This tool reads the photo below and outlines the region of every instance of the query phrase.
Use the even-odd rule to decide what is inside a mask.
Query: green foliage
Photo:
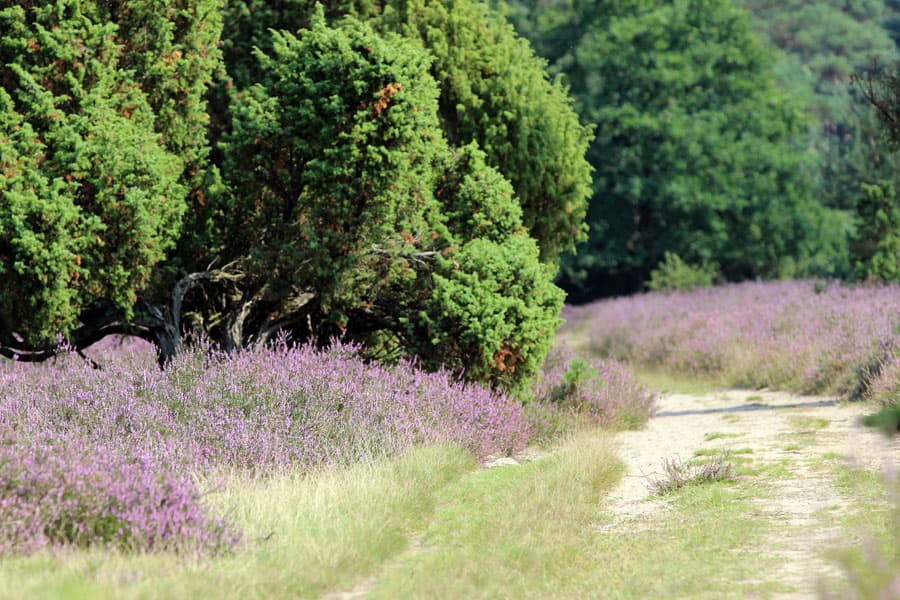
[[[415,323],[411,340],[419,342],[430,337],[432,348],[418,347],[419,353],[432,365],[445,364],[455,368],[463,367],[468,377],[518,391],[537,372],[552,344],[553,334],[561,322],[558,316],[564,297],[563,292],[551,283],[556,269],[540,262],[537,244],[523,232],[498,243],[484,238],[473,239],[445,257],[439,257],[432,288]],[[427,337],[422,336],[423,327]]]
[[[81,348],[112,331],[138,334],[157,343],[163,361],[178,349],[181,333],[200,330],[227,349],[267,341],[286,329],[295,339],[326,343],[335,336],[366,345],[371,358],[414,357],[429,368],[446,368],[490,385],[518,391],[539,368],[558,325],[563,293],[552,284],[559,252],[581,238],[591,171],[584,157],[588,141],[563,87],[549,79],[544,64],[498,15],[476,0],[429,2],[338,0],[317,4],[306,1],[138,0],[59,2],[44,7],[30,2],[0,10],[0,62],[10,67],[0,73],[0,169],[0,275],[11,283],[0,291],[0,354],[38,361],[50,355],[60,332]]]
[[[253,293],[277,315],[288,312],[301,296],[314,296],[305,306],[320,338],[338,334],[367,343],[372,353],[413,355],[430,367],[446,366],[471,378],[513,390],[534,373],[543,359],[558,323],[563,293],[551,284],[554,268],[540,263],[538,245],[523,225],[521,207],[509,181],[485,163],[485,155],[474,144],[451,151],[438,121],[438,87],[429,73],[430,60],[418,44],[391,33],[381,35],[352,17],[329,26],[321,15],[296,37],[285,32],[275,34],[272,55],[257,55],[266,74],[262,82],[236,97],[232,131],[225,137],[223,171],[233,193],[229,198],[226,257],[246,257],[244,269],[257,279]]]
[[[700,266],[693,266],[685,263],[678,255],[671,252],[666,252],[663,260],[651,273],[651,279],[645,284],[650,291],[663,291],[688,290],[703,287],[711,287],[717,276],[715,268],[708,265]]]
[[[324,308],[338,321],[347,319],[346,311],[362,302],[362,290],[386,276],[390,282],[411,269],[396,271],[400,261],[390,260],[389,272],[377,272],[385,261],[380,257],[411,253],[433,242],[427,219],[433,165],[444,146],[435,110],[438,91],[428,72],[428,57],[394,35],[384,39],[354,20],[332,30],[321,19],[298,38],[286,32],[275,34],[273,56],[260,54],[259,61],[267,77],[238,98],[234,111],[233,130],[225,137],[223,170],[234,195],[228,211],[227,258],[238,257],[251,248],[249,271],[265,278],[277,272],[275,293],[314,290]]]
[[[881,0],[848,3],[840,0],[813,1],[809,0],[741,0],[738,4],[749,9],[755,18],[759,32],[781,50],[776,66],[780,85],[802,100],[807,110],[815,118],[810,140],[819,157],[822,168],[818,193],[826,205],[852,211],[861,182],[873,183],[896,172],[900,159],[885,152],[885,145],[873,124],[873,114],[859,93],[850,83],[852,77],[870,72],[877,63],[897,59],[897,50],[884,21],[894,12]]]
[[[436,2],[397,0],[381,3],[368,0],[333,0],[323,3],[323,14],[332,21],[348,13],[369,21],[376,29],[419,40],[432,58],[431,73],[438,82],[440,91],[439,107],[442,130],[451,145],[457,147],[476,141],[486,154],[488,163],[511,181],[521,204],[525,223],[539,244],[543,261],[555,263],[560,251],[573,248],[575,242],[584,238],[585,201],[590,192],[590,167],[584,158],[591,132],[580,125],[564,87],[547,79],[546,65],[499,15],[477,0],[446,0]],[[283,0],[276,2],[241,0],[227,5],[223,48],[229,76],[219,91],[219,110],[226,118],[236,93],[253,83],[261,66],[253,48],[269,53],[273,45],[271,29],[292,31],[309,26],[314,4],[305,0]],[[219,126],[223,132],[231,127],[227,118]]]
[[[0,292],[0,345],[20,338],[31,344],[54,344],[57,334],[70,332],[84,310],[99,304],[110,304],[128,313],[177,237],[192,178],[205,156],[203,94],[217,60],[217,18],[209,12],[218,6],[214,1],[184,3],[173,0],[150,3],[136,1],[20,3],[0,9],[0,127],[0,275],[5,282]]]
[[[321,5],[323,12],[330,20],[350,14],[365,17],[378,13],[380,2],[373,0],[321,0],[314,2],[307,0],[230,0],[223,8],[225,26],[222,33],[224,61],[227,67],[227,78],[239,89],[244,89],[257,81],[256,70],[260,67],[254,49],[259,49],[268,55],[273,49],[273,31],[285,31],[294,33],[301,29],[309,27],[317,4]]]
[[[599,390],[607,386],[607,382],[603,379],[598,369],[590,366],[582,359],[571,359],[559,383],[548,392],[547,397],[539,400],[560,405],[571,405],[590,393],[594,389]],[[576,409],[581,407],[575,406]]]
[[[900,430],[900,405],[893,405],[884,407],[878,412],[870,415],[866,415],[863,419],[864,426],[879,428],[889,435],[897,435]]]
[[[879,185],[863,185],[862,195],[858,201],[856,219],[856,229],[851,249],[856,271],[856,276],[860,279],[870,279],[896,283],[900,282],[900,203],[894,185],[888,182],[883,182]]]
[[[590,139],[590,130],[580,125],[564,86],[547,78],[545,61],[535,56],[527,41],[517,36],[512,27],[484,3],[473,0],[398,0],[387,3],[382,21],[385,27],[421,41],[433,58],[432,74],[440,85],[440,117],[448,139],[454,147],[476,141],[487,157],[487,163],[498,169],[512,184],[522,206],[524,222],[540,246],[542,259],[555,264],[560,251],[573,249],[574,242],[584,240],[586,199],[590,193],[590,167],[584,158]]]
[[[590,284],[602,289],[618,282],[620,292],[637,289],[669,250],[693,264],[717,264],[727,279],[790,275],[819,270],[830,272],[839,260],[828,243],[841,247],[845,234],[838,219],[825,214],[813,198],[810,180],[814,168],[801,145],[808,124],[800,106],[775,84],[771,55],[753,31],[748,15],[725,0],[695,0],[673,3],[633,0],[622,2],[526,2],[515,13],[553,69],[565,75],[583,119],[596,124],[597,135],[588,154],[596,172],[588,216],[590,239],[566,265],[569,275],[588,274]]]

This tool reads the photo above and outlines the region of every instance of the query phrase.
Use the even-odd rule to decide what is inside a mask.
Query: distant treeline
[[[900,35],[900,1],[718,0],[597,2],[513,0],[508,6],[509,18],[570,88],[582,121],[596,128],[588,159],[596,171],[589,211],[590,239],[579,246],[577,255],[565,258],[561,281],[574,299],[640,290],[668,251],[702,271],[714,271],[724,280],[801,276],[868,277],[857,221],[857,203],[873,194],[868,186],[885,187],[896,175],[900,161],[890,150],[882,126],[853,78],[879,74],[896,60]]]

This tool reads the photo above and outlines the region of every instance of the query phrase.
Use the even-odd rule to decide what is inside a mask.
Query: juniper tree
[[[150,2],[128,0],[87,2],[8,2],[0,11],[0,206],[0,348],[5,355],[40,358],[50,355],[58,334],[72,335],[80,346],[112,331],[132,330],[138,296],[152,284],[158,266],[179,237],[182,219],[191,202],[206,155],[204,93],[219,59],[220,3],[214,0]]]
[[[266,342],[280,332],[322,344],[336,336],[363,344],[372,358],[414,357],[430,368],[445,366],[470,379],[509,389],[522,387],[543,359],[558,322],[563,293],[552,284],[558,251],[579,239],[589,169],[583,157],[587,139],[560,86],[549,81],[541,64],[499,19],[472,2],[457,31],[477,30],[468,49],[472,73],[458,77],[492,78],[482,65],[513,65],[488,56],[498,48],[479,42],[486,26],[496,41],[511,41],[519,68],[496,72],[490,84],[457,101],[451,80],[434,78],[446,57],[413,29],[413,15],[373,7],[369,22],[343,13],[341,4],[317,12],[300,3],[272,4],[280,13],[252,3],[232,3],[227,10],[251,7],[279,22],[297,17],[306,26],[298,31],[271,31],[250,57],[239,52],[248,42],[230,19],[222,60],[217,51],[224,7],[212,2],[196,8],[170,0],[150,16],[143,1],[72,5],[61,0],[50,7],[22,6],[4,10],[3,62],[13,66],[3,82],[3,168],[13,174],[5,178],[0,215],[13,233],[0,243],[0,263],[5,277],[20,279],[2,294],[0,351],[27,361],[52,356],[57,333],[79,349],[112,332],[139,335],[156,343],[163,363],[178,349],[184,332],[201,332],[228,349]],[[448,127],[446,102],[483,107],[462,136]],[[535,86],[536,99],[503,97],[523,90],[523,82]],[[63,42],[48,46],[40,36],[71,30]],[[67,87],[46,81],[45,72],[58,69]],[[34,55],[28,42],[34,32],[44,53]],[[89,65],[92,75],[79,78],[76,63]],[[128,39],[115,37],[128,26]]]

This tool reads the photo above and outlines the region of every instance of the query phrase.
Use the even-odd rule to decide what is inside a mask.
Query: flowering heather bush
[[[806,281],[777,282],[733,284],[716,288],[666,294],[654,293],[600,302],[574,310],[568,328],[584,328],[593,350],[605,356],[680,373],[724,377],[735,385],[781,387],[809,393],[853,394],[866,367],[884,353],[884,348],[897,346],[900,339],[900,286],[861,287],[823,286]],[[883,377],[895,379],[871,385],[900,389],[894,368],[885,368]]]
[[[119,448],[105,446],[102,442],[61,434],[25,436],[8,429],[0,435],[0,554],[31,551],[50,544],[85,546],[99,543],[127,549],[165,549],[213,552],[229,547],[238,541],[239,536],[230,524],[220,518],[207,516],[199,491],[191,479],[155,465],[153,459],[136,451],[124,456]]]
[[[525,409],[530,421],[533,439],[540,441],[548,441],[571,429],[581,426],[599,426],[611,428],[632,428],[642,425],[655,411],[654,396],[641,388],[633,378],[625,365],[619,362],[577,358],[569,346],[558,346],[551,351],[531,391],[531,398]]]
[[[145,549],[184,547],[217,548],[236,539],[226,522],[203,515],[200,495],[188,475],[198,472],[214,475],[236,470],[264,473],[283,466],[307,468],[405,452],[415,444],[453,442],[480,456],[515,452],[527,442],[527,424],[520,404],[507,397],[451,379],[446,373],[423,373],[410,363],[391,367],[362,363],[352,348],[338,344],[329,352],[287,347],[251,350],[228,356],[203,346],[181,354],[164,372],[157,369],[150,349],[129,341],[117,349],[111,343],[93,350],[92,357],[105,366],[99,371],[72,353],[44,365],[0,365],[0,422],[9,425],[0,457],[0,522],[7,523],[0,533],[0,547],[19,551],[57,542],[83,544],[100,541]]]

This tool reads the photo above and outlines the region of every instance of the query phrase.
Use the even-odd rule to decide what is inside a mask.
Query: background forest
[[[864,97],[867,75],[881,73],[896,60],[900,9],[893,1],[827,2],[740,0],[736,2],[511,2],[509,17],[569,86],[582,120],[595,125],[595,137],[588,155],[594,170],[594,189],[589,208],[590,239],[579,247],[577,256],[566,258],[561,279],[572,300],[588,300],[603,294],[637,292],[669,251],[687,263],[727,280],[806,276],[896,278],[896,271],[871,265],[873,232],[852,223],[858,205],[864,216],[884,196],[892,196],[897,163],[882,126]]]

